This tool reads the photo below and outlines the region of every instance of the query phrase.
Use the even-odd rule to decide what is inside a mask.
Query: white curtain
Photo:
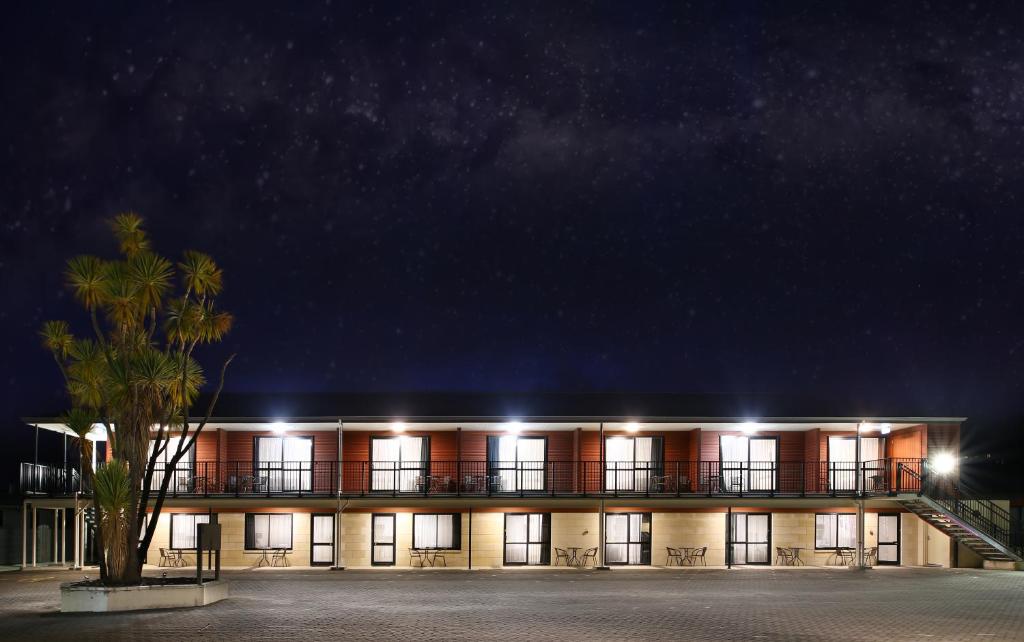
[[[414,515],[414,529],[413,538],[414,542],[413,547],[420,549],[437,547],[437,515]]]
[[[751,490],[775,490],[776,439],[753,438],[749,440],[750,459],[749,485]]]
[[[168,487],[171,492],[191,492],[191,482],[194,460],[194,448],[187,451],[179,462],[172,476],[171,481]],[[151,483],[151,490],[160,488],[165,474],[170,474],[171,470],[168,463],[173,457],[179,447],[180,437],[167,437],[164,441],[164,450],[158,458]],[[149,444],[148,455],[152,456],[155,443],[151,440]]]
[[[499,460],[496,464],[498,469],[498,485],[497,490],[504,491],[512,491],[517,490],[516,485],[517,442],[518,438],[514,436],[503,436],[499,437],[498,454]]]
[[[313,543],[312,560],[315,563],[328,563],[333,561],[334,520],[332,516],[328,515],[314,515],[312,524],[313,532],[312,539]]]
[[[454,522],[453,515],[437,515],[437,547],[448,549],[452,548],[454,539],[453,536],[453,528]]]
[[[744,514],[734,514],[733,518],[731,538],[733,552],[732,563],[737,564],[746,564],[746,559],[747,521],[747,516]]]
[[[517,453],[516,458],[520,471],[519,490],[544,490],[545,442],[543,438],[519,438],[517,442]]]
[[[388,564],[394,563],[394,548],[395,540],[394,527],[395,517],[392,515],[375,515],[373,526],[373,562]]]
[[[815,519],[815,548],[833,548],[837,546],[836,541],[836,534],[837,530],[836,525],[836,514],[818,514]]]
[[[529,516],[524,514],[511,514],[506,516],[506,561],[509,563],[522,563],[527,562],[527,546],[529,531],[528,523],[529,521]]]
[[[264,549],[269,548],[269,515],[253,515],[253,549]]]
[[[629,538],[628,563],[633,564],[639,564],[641,556],[641,535],[642,515],[638,514],[629,514]]]
[[[261,437],[257,439],[258,445],[258,470],[257,474],[261,477],[265,477],[270,491],[280,491],[282,487],[282,474],[281,467],[283,447],[282,439],[278,437]]]
[[[634,439],[619,437],[610,437],[606,439],[605,451],[606,467],[606,489],[611,490],[632,490],[634,481]]]
[[[629,520],[629,515],[621,514],[606,514],[606,531],[605,536],[606,544],[605,555],[607,563],[628,563],[628,550]]]
[[[532,565],[541,563],[542,559],[543,543],[544,538],[543,533],[543,514],[530,514],[528,519],[529,523],[529,546],[528,550],[527,563]]]
[[[852,548],[856,548],[857,536],[857,518],[856,514],[839,514],[837,517],[838,530],[837,541],[837,546]]]
[[[720,465],[722,477],[723,491],[730,492],[747,490],[745,470],[748,463],[749,449],[749,438],[742,436],[722,435],[720,439],[721,459]]]
[[[403,436],[398,439],[400,446],[401,471],[399,481],[399,490],[403,492],[414,492],[420,490],[425,481],[423,477],[426,472],[422,469],[425,464],[423,450],[424,438]]]
[[[372,439],[372,447],[371,458],[372,462],[371,485],[372,490],[397,490],[397,471],[400,460],[400,443],[398,438],[389,438],[385,439]]]
[[[634,439],[634,456],[637,469],[634,472],[634,490],[641,491],[647,491],[650,480],[651,467],[655,465],[653,461],[653,438],[649,437],[638,437]]]
[[[171,530],[170,547],[176,549],[196,549],[196,524],[210,523],[210,516],[205,514],[171,514]]]
[[[311,483],[312,479],[312,439],[297,437],[287,437],[283,442],[284,477],[283,482],[284,490],[291,491],[312,491]]]
[[[764,563],[768,561],[768,548],[769,516],[765,515],[749,515],[747,521],[747,537],[748,541],[747,552],[747,563]]]
[[[884,458],[881,438],[874,437],[861,438],[861,459],[863,473],[862,488],[870,491],[884,488],[884,462],[880,461]]]
[[[836,490],[854,490],[856,483],[856,442],[854,438],[836,437],[829,437],[828,446],[829,463],[832,488]]]
[[[291,548],[292,540],[292,514],[273,514],[269,516],[269,535],[268,539],[270,548]]]

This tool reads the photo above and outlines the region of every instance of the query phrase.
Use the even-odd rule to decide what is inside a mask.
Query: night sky
[[[61,407],[59,375],[35,335],[46,318],[84,319],[61,282],[62,261],[77,253],[114,254],[104,219],[129,208],[146,216],[158,250],[174,256],[187,247],[209,251],[226,269],[224,304],[238,319],[228,342],[201,356],[210,371],[227,352],[239,352],[228,379],[229,391],[521,390],[528,391],[795,392],[897,401],[926,413],[1011,417],[1024,409],[1024,250],[1024,12],[1019,4],[812,2],[345,3],[335,2],[158,3],[17,3],[0,19],[0,253],[3,414],[6,419]],[[976,446],[1005,452],[1019,445],[1019,433],[989,430]]]

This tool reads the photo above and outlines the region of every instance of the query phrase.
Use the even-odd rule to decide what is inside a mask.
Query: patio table
[[[800,557],[800,553],[805,547],[787,547],[792,553],[792,557],[791,561],[789,565],[798,566],[805,565],[805,564]]]

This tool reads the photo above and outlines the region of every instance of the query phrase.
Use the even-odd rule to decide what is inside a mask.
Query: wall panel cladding
[[[254,437],[272,437],[279,436],[270,431],[263,430],[257,431],[242,430],[244,431],[227,431],[227,442],[226,449],[227,461],[250,462],[254,460]],[[288,431],[286,436],[307,437],[313,437],[313,453],[314,461],[321,461],[328,462],[337,460],[337,434],[333,431]]]
[[[214,461],[218,460],[218,430],[210,429],[204,429],[199,435],[196,440],[195,449],[195,459],[198,461]]]
[[[920,458],[925,456],[926,450],[926,431],[924,426],[913,426],[913,427],[894,431],[888,436],[887,443],[888,456],[894,458]]]
[[[926,453],[945,452],[950,452],[956,457],[959,453],[960,429],[959,424],[951,423],[944,423],[942,424],[930,424],[927,426]]]

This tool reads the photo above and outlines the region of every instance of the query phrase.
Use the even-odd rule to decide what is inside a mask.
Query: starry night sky
[[[173,256],[190,247],[214,254],[226,271],[225,305],[238,319],[227,344],[201,356],[211,371],[228,351],[240,353],[229,374],[229,391],[590,390],[798,392],[902,401],[924,412],[1007,417],[1019,413],[1024,389],[1022,150],[1024,139],[1024,11],[1015,4],[849,2],[346,3],[334,2],[161,3],[18,3],[0,22],[0,252],[3,415],[10,418],[60,406],[60,381],[34,334],[46,318],[83,318],[61,283],[62,261],[76,253],[113,254],[104,219],[128,208],[146,216],[158,249]],[[1017,447],[1018,433],[991,431],[979,448]]]

